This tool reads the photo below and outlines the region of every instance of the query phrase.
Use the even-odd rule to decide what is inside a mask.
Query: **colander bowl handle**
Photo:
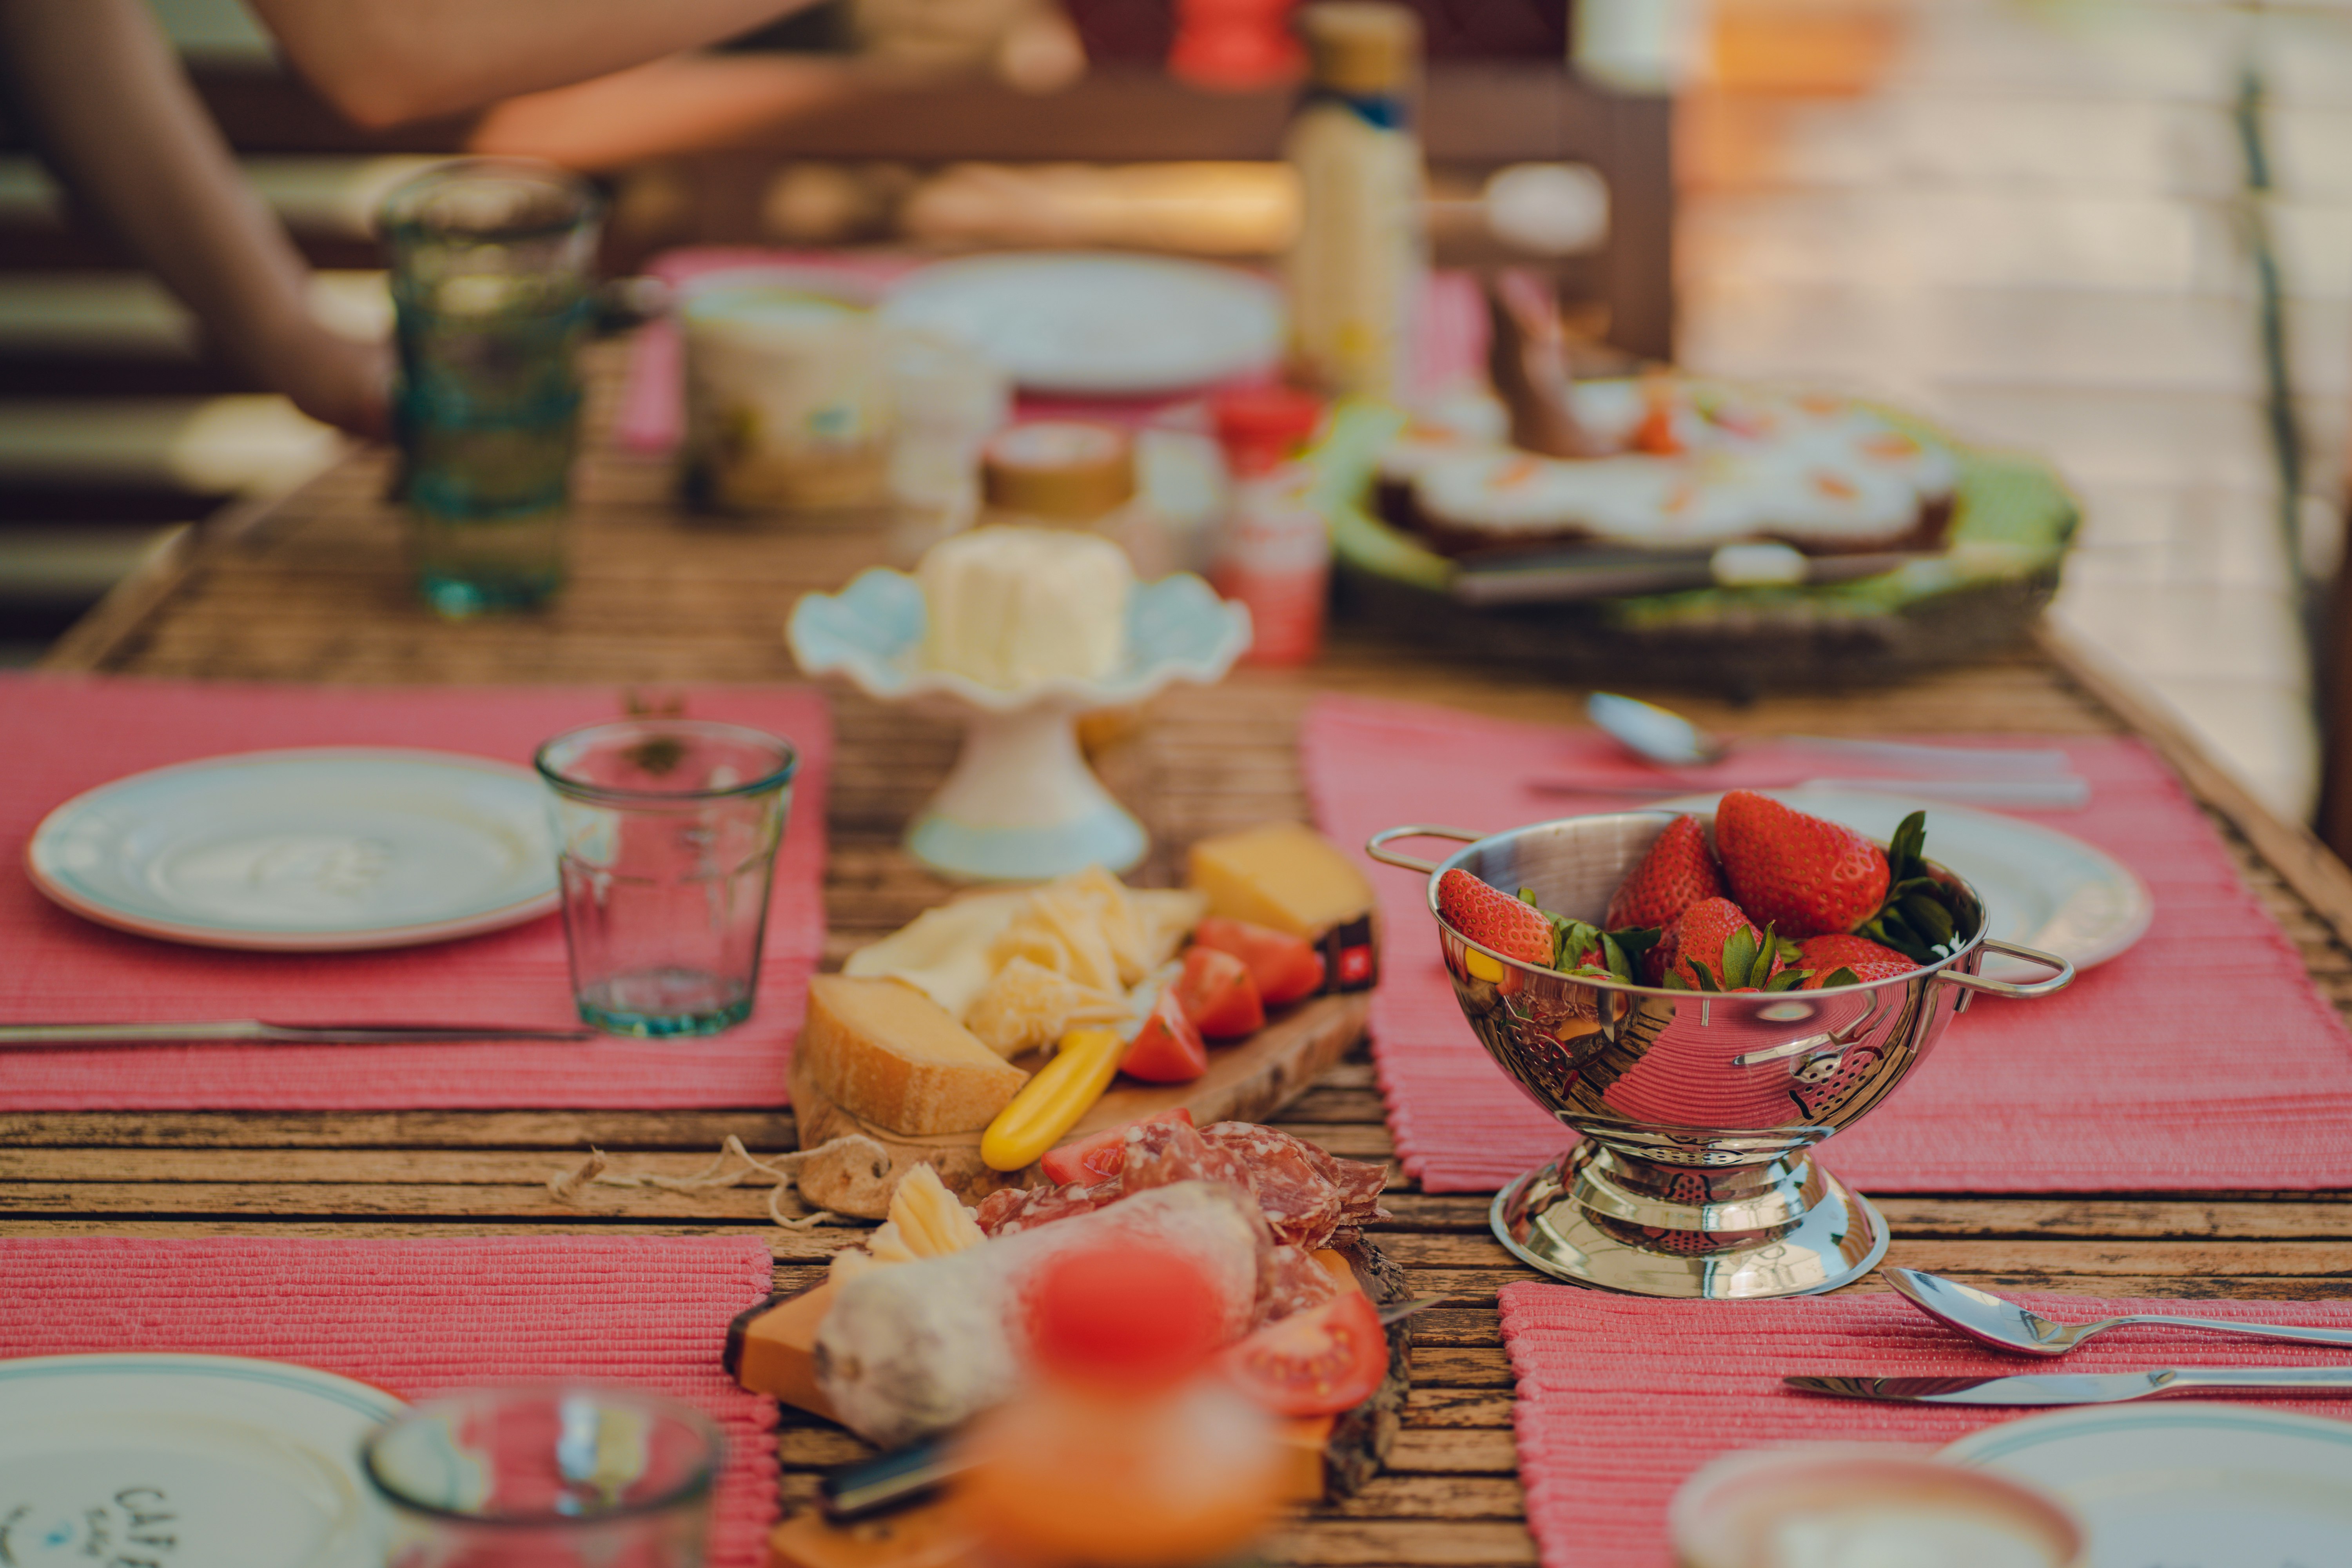
[[[1387,829],[1375,834],[1366,841],[1366,851],[1372,858],[1385,864],[1428,875],[1438,871],[1437,864],[1387,849],[1386,846],[1394,840],[1416,837],[1433,837],[1469,843],[1489,837],[1485,834],[1443,826],[1413,825]]]
[[[1984,950],[2044,966],[2054,972],[2048,979],[2021,984],[1946,969],[1939,978],[1968,990],[2011,999],[2032,999],[2049,995],[2068,986],[2076,976],[2074,963],[2061,956],[1989,937],[1982,943]]]

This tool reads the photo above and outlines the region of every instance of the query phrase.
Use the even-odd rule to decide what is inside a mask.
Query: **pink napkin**
[[[0,1358],[138,1351],[244,1356],[291,1362],[351,1377],[412,1401],[447,1388],[499,1381],[579,1377],[645,1386],[698,1406],[719,1424],[729,1448],[716,1497],[710,1557],[713,1568],[755,1568],[764,1561],[764,1533],[777,1515],[774,1401],[740,1389],[720,1367],[728,1321],[771,1290],[771,1256],[758,1238],[554,1237],[385,1240],[235,1237],[168,1239],[99,1237],[0,1238],[0,1278],[7,1280],[7,1311],[0,1314]]]
[[[228,752],[319,745],[389,745],[467,752],[526,764],[539,742],[559,731],[620,714],[620,692],[583,688],[335,688],[210,684],[110,678],[0,678],[0,733],[15,741],[0,785],[0,1023],[261,1019],[280,1023],[460,1021],[522,1026],[575,1026],[562,920],[554,915],[503,931],[423,947],[339,954],[248,953],[189,946],[113,931],[58,908],[34,888],[22,869],[25,845],[42,816],[76,794],[143,769]],[[163,1046],[0,1051],[0,1110],[774,1107],[784,1102],[788,1058],[822,946],[824,805],[832,747],[829,711],[820,696],[803,688],[712,687],[685,694],[690,715],[741,722],[791,738],[803,755],[772,895],[760,995],[751,1021],[710,1040],[374,1046]]]
[[[1865,1441],[1938,1446],[2030,1411],[1871,1403],[1797,1394],[1780,1385],[1782,1375],[1995,1375],[2048,1368],[2048,1364],[1982,1350],[1890,1292],[1753,1302],[1667,1302],[1543,1283],[1518,1282],[1500,1291],[1503,1332],[1517,1384],[1515,1422],[1528,1515],[1545,1568],[1670,1568],[1664,1511],[1675,1490],[1699,1467],[1728,1450],[1797,1442]],[[2066,1358],[2066,1372],[2099,1373],[2180,1366],[2341,1364],[2341,1350],[2150,1329],[2114,1330]],[[2352,1304],[2269,1301],[2101,1300],[2077,1296],[2006,1293],[2029,1306],[2071,1319],[2154,1311],[2352,1330]],[[2352,1398],[2231,1396],[2312,1415],[2352,1417]]]
[[[2062,745],[2095,792],[2089,811],[2017,815],[2101,847],[2137,872],[2155,895],[2155,924],[2137,946],[2042,1002],[1977,1000],[1888,1101],[1825,1145],[1825,1163],[1864,1192],[2318,1189],[2352,1185],[2352,1039],[2287,939],[2242,885],[2211,827],[2156,755],[2136,739],[2033,740],[1936,737],[1959,744]],[[1322,830],[1351,850],[1385,826],[1432,822],[1486,831],[1617,807],[1604,798],[1567,800],[1528,788],[1536,778],[1651,782],[1656,775],[1598,732],[1503,722],[1428,707],[1334,697],[1318,700],[1302,729],[1302,763]],[[1562,1151],[1569,1136],[1495,1068],[1460,1016],[1441,963],[1420,875],[1375,867],[1388,940],[1371,1023],[1375,1057],[1402,1161],[1430,1192],[1488,1192]],[[1450,847],[1432,841],[1398,847],[1440,859]],[[1927,852],[1937,852],[1931,811]]]

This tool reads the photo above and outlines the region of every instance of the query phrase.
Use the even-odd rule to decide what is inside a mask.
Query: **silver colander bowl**
[[[1442,953],[1461,1010],[1490,1056],[1528,1096],[1581,1139],[1559,1158],[1518,1178],[1496,1197],[1491,1224],[1506,1247],[1530,1265],[1562,1279],[1641,1294],[1691,1299],[1747,1299],[1827,1291],[1869,1272],[1885,1254],[1888,1231],[1876,1210],[1813,1160],[1811,1148],[1885,1100],[1917,1065],[1975,993],[2031,999],[2064,988],[2075,973],[2067,960],[1987,937],[1980,898],[1964,879],[1930,861],[1930,871],[1956,893],[1964,941],[1951,957],[1902,977],[1811,992],[1709,994],[1566,975],[1510,958],[1470,941],[1437,916]],[[1367,849],[1377,860],[1427,874],[1429,908],[1435,918],[1439,877],[1456,868],[1509,893],[1528,887],[1545,910],[1599,925],[1612,894],[1676,814],[1636,811],[1540,823],[1490,836],[1425,825],[1394,828],[1372,837]],[[2051,977],[2025,985],[1987,978],[1978,972],[1988,951],[2047,966]],[[1386,847],[1415,837],[1463,840],[1465,847],[1435,864]]]

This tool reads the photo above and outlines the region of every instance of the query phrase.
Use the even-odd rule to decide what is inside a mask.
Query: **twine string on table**
[[[719,1152],[703,1171],[687,1176],[668,1176],[652,1173],[613,1173],[610,1155],[593,1146],[580,1165],[551,1176],[545,1184],[556,1202],[576,1205],[585,1190],[595,1185],[644,1188],[686,1193],[732,1189],[762,1175],[773,1179],[767,1204],[769,1215],[778,1226],[803,1231],[825,1223],[855,1223],[821,1206],[802,1216],[786,1216],[780,1205],[788,1190],[797,1193],[801,1171],[814,1166],[881,1188],[887,1185],[890,1162],[887,1149],[862,1134],[845,1133],[813,1149],[776,1155],[766,1161],[750,1152],[738,1135],[728,1134]]]

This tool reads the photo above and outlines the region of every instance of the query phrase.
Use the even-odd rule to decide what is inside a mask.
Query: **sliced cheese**
[[[1143,952],[1143,935],[1131,890],[1098,864],[1057,879],[1048,889],[1060,895],[1094,922],[1115,962],[1120,984],[1131,984],[1154,965]]]
[[[986,1127],[1028,1077],[1004,1061],[927,996],[896,981],[823,974],[811,982],[805,1026],[795,1047],[796,1064],[817,1091],[845,1111],[887,1131],[915,1135],[979,1131]]]
[[[1115,1023],[1127,1016],[1128,1005],[1123,992],[1092,989],[1025,956],[1013,956],[999,971],[965,1016],[968,1027],[985,1045],[1006,1058],[1055,1044],[1071,1028],[1083,1025]]]
[[[949,1191],[931,1164],[921,1163],[910,1170],[893,1193],[885,1226],[876,1236],[873,1250],[876,1258],[885,1257],[880,1243],[883,1233],[890,1233],[895,1250],[904,1251],[904,1261],[944,1256],[986,1241],[973,1213]]]
[[[948,1189],[933,1166],[926,1162],[911,1168],[893,1191],[885,1222],[867,1237],[863,1250],[852,1247],[834,1254],[829,1277],[835,1285],[845,1285],[871,1268],[944,1256],[986,1241],[974,1215]]]
[[[919,989],[953,1016],[962,1019],[988,984],[996,967],[988,955],[992,943],[1030,899],[1025,889],[971,895],[922,913],[909,925],[850,954],[842,973],[859,978],[893,978]]]
[[[1301,823],[1275,822],[1196,842],[1191,851],[1189,881],[1207,897],[1210,914],[1251,921],[1308,939],[1365,913],[1373,906],[1373,891],[1363,871],[1338,847]]]
[[[990,947],[989,957],[998,967],[1022,957],[1091,989],[1115,992],[1123,989],[1120,964],[1099,915],[1099,900],[1087,890],[1056,883],[1036,889]]]
[[[1133,889],[1129,895],[1139,930],[1142,973],[1151,973],[1177,955],[1186,938],[1208,912],[1208,899],[1198,889]]]

